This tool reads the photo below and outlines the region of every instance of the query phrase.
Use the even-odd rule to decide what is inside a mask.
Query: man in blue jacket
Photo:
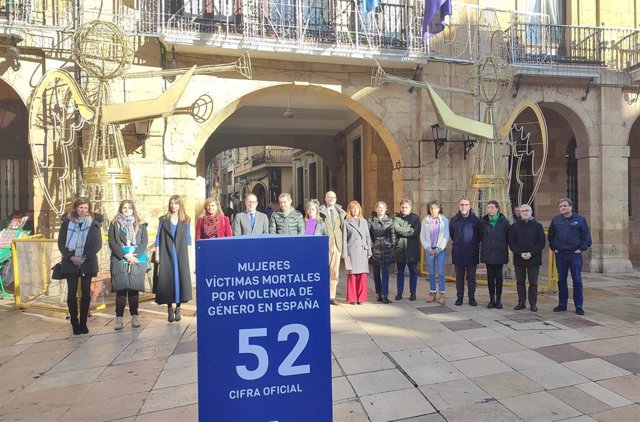
[[[583,285],[581,276],[582,266],[582,252],[588,249],[593,244],[586,220],[580,215],[572,212],[572,201],[568,198],[561,198],[558,203],[560,215],[554,217],[549,228],[548,235],[549,246],[554,251],[558,276],[559,305],[552,310],[558,312],[566,311],[568,302],[568,271],[570,271],[573,283],[573,299],[577,315],[584,315],[583,304]]]
[[[463,305],[465,273],[467,277],[469,305],[473,306],[477,306],[477,302],[475,298],[476,280],[476,272],[479,261],[479,250],[481,238],[481,228],[482,224],[480,219],[471,209],[471,204],[469,198],[463,197],[458,201],[459,212],[451,218],[449,226],[450,236],[452,243],[452,262],[455,266],[457,299],[454,305],[459,306]]]

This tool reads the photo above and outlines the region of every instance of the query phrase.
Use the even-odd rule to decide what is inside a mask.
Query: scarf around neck
[[[219,233],[219,229],[220,219],[218,214],[206,214],[202,217],[203,219],[203,230],[205,238],[217,238]]]
[[[133,215],[129,216],[125,216],[121,214],[116,215],[116,220],[119,226],[121,231],[126,235],[126,246],[136,245],[136,236],[139,226],[136,222]]]
[[[84,248],[89,230],[92,224],[92,220],[91,216],[87,216],[83,217],[70,217],[67,232],[67,238],[65,246],[69,251],[74,251],[74,256],[83,256]]]

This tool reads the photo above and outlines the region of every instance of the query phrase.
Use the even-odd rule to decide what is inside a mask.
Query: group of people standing
[[[223,213],[219,202],[211,197],[206,200],[203,213],[196,219],[195,240],[246,235],[275,234],[328,236],[329,245],[329,292],[331,305],[339,305],[336,296],[341,260],[345,263],[347,274],[347,303],[358,304],[366,303],[369,266],[372,262],[377,301],[389,304],[389,266],[396,263],[397,285],[396,301],[403,299],[405,275],[409,275],[409,300],[416,301],[421,242],[429,272],[429,294],[426,301],[445,304],[445,267],[448,241],[452,242],[451,254],[456,276],[456,307],[463,304],[466,277],[469,305],[475,306],[476,273],[479,262],[486,263],[489,297],[488,308],[502,309],[503,266],[508,262],[508,250],[513,251],[518,298],[515,310],[526,309],[527,296],[531,311],[537,311],[537,281],[546,242],[543,226],[533,218],[531,207],[526,203],[517,208],[518,216],[513,224],[501,213],[499,203],[493,200],[487,203],[487,214],[481,218],[474,214],[469,199],[464,197],[458,201],[458,211],[450,220],[443,216],[441,202],[433,200],[427,206],[428,215],[422,220],[413,212],[411,199],[402,199],[399,212],[390,218],[385,202],[378,201],[370,218],[366,219],[358,201],[351,201],[345,211],[337,203],[336,192],[328,191],[323,205],[314,199],[307,202],[304,215],[292,208],[290,194],[284,193],[279,196],[280,211],[273,212],[271,218],[257,210],[257,197],[250,193],[245,199],[246,211],[236,214],[233,222]],[[148,238],[147,223],[140,218],[133,200],[123,200],[108,229],[108,243],[111,251],[110,266],[112,291],[116,292],[116,330],[122,330],[125,305],[128,300],[132,327],[140,327],[138,315],[139,292],[144,290],[149,261],[155,262],[153,290],[156,304],[167,305],[168,322],[181,321],[180,305],[192,299],[192,292],[188,248],[191,244],[190,218],[186,213],[182,197],[174,194],[169,200],[166,214],[160,218],[152,258],[147,257]],[[58,247],[62,255],[61,270],[67,281],[67,301],[73,334],[88,334],[87,319],[90,301],[90,282],[98,273],[98,253],[102,247],[101,228],[103,216],[93,213],[88,198],[79,197],[63,218],[58,238]],[[572,211],[572,201],[563,197],[558,203],[560,214],[552,219],[548,234],[549,244],[554,252],[558,271],[559,303],[554,312],[566,311],[568,302],[567,275],[571,272],[576,313],[583,316],[582,253],[592,245],[587,220]],[[77,293],[79,283],[81,295],[79,308]]]
[[[67,303],[73,334],[88,334],[87,320],[90,302],[91,279],[98,274],[98,254],[102,246],[101,226],[104,220],[102,215],[93,213],[90,199],[81,197],[74,201],[68,213],[63,217],[58,237],[58,248],[62,255],[61,271],[67,282]],[[110,262],[111,288],[116,294],[116,320],[113,328],[120,331],[124,325],[124,310],[128,300],[132,327],[140,327],[138,314],[139,292],[144,291],[146,274],[151,262],[147,256],[148,238],[147,224],[139,217],[134,201],[124,200],[119,205],[117,213],[109,225],[108,242],[111,253]],[[191,279],[187,247],[191,244],[190,219],[185,211],[182,198],[178,195],[172,195],[169,201],[167,212],[159,221],[152,261],[155,262],[153,291],[156,295],[155,303],[168,305],[168,322],[181,321],[180,304],[188,302],[192,298]],[[202,230],[222,235],[226,228],[212,228],[206,215],[218,213],[206,211],[197,222],[206,227]],[[78,313],[78,283],[80,283],[80,305]]]
[[[477,266],[479,262],[486,263],[487,277],[490,300],[487,307],[502,309],[503,266],[508,262],[508,251],[512,251],[515,270],[518,301],[514,309],[519,310],[525,309],[527,300],[531,311],[537,312],[537,294],[539,270],[542,263],[542,255],[546,242],[543,226],[533,218],[531,205],[523,204],[516,209],[514,213],[517,217],[513,224],[501,213],[498,202],[492,200],[487,203],[487,214],[480,219],[470,208],[471,204],[468,198],[462,197],[458,202],[459,212],[450,220],[449,231],[452,242],[452,262],[455,268],[457,297],[455,305],[459,306],[463,304],[465,275],[467,281],[469,306],[477,306],[475,295]],[[582,266],[582,252],[587,250],[592,243],[588,225],[583,217],[572,212],[572,201],[567,198],[561,198],[558,203],[560,214],[554,217],[549,227],[548,236],[549,244],[554,253],[558,273],[559,305],[554,308],[554,312],[566,311],[568,300],[568,271],[572,275],[574,303],[577,314],[584,315],[583,304],[583,291],[581,274]],[[528,292],[526,288],[527,280],[529,284]]]

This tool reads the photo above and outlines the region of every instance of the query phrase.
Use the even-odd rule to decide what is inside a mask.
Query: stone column
[[[593,135],[588,149],[578,149],[578,160],[579,176],[588,175],[588,185],[581,184],[588,192],[588,202],[581,200],[582,207],[589,222],[593,240],[591,254],[585,262],[585,267],[594,272],[611,273],[619,273],[631,271],[632,267],[629,257],[628,176],[628,167],[629,149],[622,121],[622,94],[619,88],[602,86],[600,98],[600,112],[593,115],[599,119],[594,128]],[[586,173],[581,167],[586,164],[588,168]]]

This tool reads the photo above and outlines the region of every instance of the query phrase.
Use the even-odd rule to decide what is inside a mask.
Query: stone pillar
[[[584,209],[591,228],[593,243],[591,253],[585,262],[585,267],[593,272],[618,273],[632,271],[632,265],[629,259],[628,237],[629,233],[628,202],[628,167],[629,149],[622,121],[622,94],[619,88],[602,86],[600,100],[600,113],[595,114],[600,120],[596,125],[588,151],[579,148],[578,153],[580,176],[588,175],[588,202],[581,200],[581,204],[589,204]],[[587,174],[581,168],[583,163],[589,165]],[[580,156],[585,151],[588,156]]]

